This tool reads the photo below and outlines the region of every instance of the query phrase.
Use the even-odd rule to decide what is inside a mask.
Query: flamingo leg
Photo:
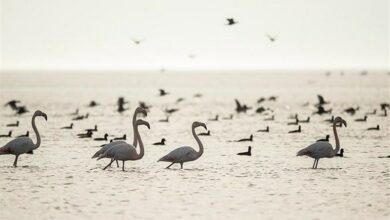
[[[105,167],[102,169],[104,170],[108,168],[110,165],[111,167],[112,162],[113,164],[114,159],[111,159],[110,163]]]
[[[123,162],[122,167],[122,171],[126,171],[124,169],[125,161],[121,161]]]
[[[316,160],[318,159],[314,159],[314,162],[312,168],[313,170],[315,168]]]
[[[17,167],[17,162],[19,155],[16,155],[15,158],[13,165],[15,167]]]
[[[318,164],[319,160],[318,158],[317,161],[315,168],[317,169]]]
[[[184,162],[180,163],[181,167],[182,170],[183,168],[183,163]]]
[[[116,162],[118,168],[119,166],[118,160],[117,159]]]
[[[173,162],[167,167],[165,168],[168,169],[175,163]]]

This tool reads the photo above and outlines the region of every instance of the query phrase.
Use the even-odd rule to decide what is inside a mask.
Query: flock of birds
[[[115,137],[109,141],[107,132],[103,137],[93,138],[96,141],[106,141],[96,153],[92,157],[98,160],[106,158],[110,161],[103,169],[107,169],[115,161],[119,168],[119,161],[122,161],[122,170],[125,170],[125,161],[138,160],[143,158],[145,151],[141,136],[139,130],[139,126],[144,126],[150,129],[150,124],[143,119],[136,118],[140,115],[146,117],[151,107],[144,102],[140,102],[133,115],[132,121],[133,129],[133,143],[126,142],[126,134],[120,137]],[[337,156],[344,157],[344,149],[340,148],[340,142],[337,131],[338,127],[347,126],[347,122],[343,118],[332,116],[324,121],[332,125],[335,142],[335,148],[329,143],[330,134],[326,135],[325,138],[318,140],[309,146],[297,152],[297,156],[301,156],[305,155],[315,159],[312,168],[316,169],[320,158],[331,158]],[[204,151],[203,144],[198,136],[211,136],[211,132],[207,128],[205,123],[194,121],[191,126],[191,132],[198,145],[198,150],[188,146],[179,147],[159,159],[158,161],[169,162],[169,168],[176,163],[183,167],[184,163],[196,160],[201,157]],[[29,136],[29,131],[24,135],[20,135],[0,148],[0,155],[10,154],[15,155],[15,160],[13,166],[17,166],[18,157],[22,154],[31,154],[41,145],[41,138],[35,123],[36,117],[42,117],[47,121],[47,115],[38,109],[32,116],[32,127],[37,139],[35,143]],[[237,98],[235,101],[236,106],[235,111],[238,114],[245,114],[249,109],[254,109],[255,114],[266,114],[270,116],[263,121],[272,121],[276,119],[272,108],[258,107],[256,109],[246,104],[242,104]],[[380,109],[381,113],[375,109],[370,112],[367,112],[363,118],[356,118],[355,121],[362,123],[367,122],[368,115],[377,115],[377,117],[387,117],[387,111],[390,107],[390,103],[380,103]],[[298,126],[296,130],[291,130],[287,133],[301,133],[302,129],[301,124],[310,123],[310,116],[302,121],[297,113],[289,117],[290,122],[286,122],[287,126],[292,125]],[[317,95],[318,101],[314,106],[318,109],[312,114],[324,115],[332,113],[332,108],[325,108],[330,102],[325,100],[323,96]],[[4,106],[9,106],[16,114],[20,114],[20,108],[27,112],[26,106],[18,106],[19,100],[11,100]],[[97,124],[93,128],[85,129],[85,133],[79,133],[77,138],[88,138],[92,139],[93,133],[99,130]],[[119,97],[117,103],[117,111],[121,113],[130,109],[126,106],[127,102],[123,97]],[[89,117],[88,113],[80,116],[78,108],[74,113],[71,113],[73,121],[83,120]],[[256,101],[260,104],[266,101],[277,102],[277,96],[262,97]],[[345,108],[344,112],[353,116],[361,109],[358,107]],[[252,142],[254,137],[252,133],[249,137],[228,141],[231,142]],[[242,156],[252,156],[252,147],[248,145],[248,150],[236,154]],[[179,108],[165,109],[165,114],[170,115],[180,110]],[[160,88],[158,96],[165,96],[170,93]],[[5,125],[8,127],[18,127],[20,123],[18,121]],[[257,130],[257,132],[271,132],[270,125],[263,129]],[[165,145],[166,139],[162,138],[159,142],[153,143],[153,145]],[[100,106],[96,101],[91,101],[88,106],[93,107]],[[68,126],[61,127],[60,129],[73,129],[74,124],[73,122]],[[232,113],[230,116],[221,118],[223,120],[233,120],[234,115]],[[367,130],[380,130],[380,125],[367,128]],[[220,117],[217,114],[214,118],[210,118],[209,121],[219,121]],[[195,130],[200,127],[204,128],[205,132],[197,133]],[[8,134],[0,135],[0,137],[12,137],[12,130]],[[169,122],[169,116],[165,119],[158,120],[160,122]],[[195,94],[194,97],[202,98],[202,94]],[[183,101],[185,98],[179,98],[176,103]],[[306,102],[303,106],[309,106]]]

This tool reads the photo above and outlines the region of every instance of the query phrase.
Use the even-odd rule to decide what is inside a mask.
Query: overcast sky
[[[379,68],[384,69],[389,67],[389,0],[218,0],[154,0],[1,0],[1,66],[2,70],[23,69],[86,69],[95,70],[158,69],[162,68],[175,69],[321,69]],[[237,25],[228,26],[225,19],[231,17],[238,21]],[[266,34],[277,35],[277,40],[272,43],[267,39]],[[138,46],[132,42],[132,38],[143,40]]]

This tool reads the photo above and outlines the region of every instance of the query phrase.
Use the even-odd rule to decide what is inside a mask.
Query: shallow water
[[[172,218],[199,219],[294,219],[298,218],[311,219],[385,219],[389,217],[390,187],[390,159],[377,157],[390,155],[389,146],[389,117],[369,116],[367,122],[360,123],[353,120],[376,108],[379,112],[379,103],[390,101],[389,76],[384,73],[332,75],[327,77],[322,74],[308,73],[274,73],[252,74],[248,73],[210,74],[106,74],[38,74],[34,75],[12,74],[0,74],[0,104],[12,99],[20,99],[31,110],[40,109],[48,113],[48,122],[37,118],[37,126],[43,138],[41,147],[31,155],[20,155],[17,168],[12,167],[14,157],[9,155],[0,156],[0,219],[67,219],[71,218],[116,219],[165,219]],[[116,136],[128,135],[128,141],[132,142],[131,116],[140,99],[153,106],[146,119],[151,125],[151,130],[140,128],[146,151],[143,160],[126,162],[126,172],[114,166],[103,172],[102,168],[109,162],[105,160],[96,161],[90,158],[104,142],[98,142],[88,139],[78,139],[75,135],[98,124],[99,130],[93,137],[100,137],[107,133]],[[330,116],[313,116],[313,104],[317,102],[316,94],[321,94],[332,103],[327,106],[348,121],[348,128],[339,128],[340,141],[346,157],[342,158],[321,159],[316,170],[311,169],[314,159],[295,156],[296,152],[329,133],[334,144],[331,126],[325,122]],[[206,122],[212,136],[200,137],[206,149],[204,155],[196,161],[184,164],[183,171],[178,164],[164,170],[168,163],[155,162],[162,156],[179,146],[186,145],[197,147],[190,130],[191,123],[196,120]],[[257,107],[256,100],[262,96],[268,97],[272,95],[279,96],[276,102],[266,101],[260,105],[274,109],[276,120],[270,122],[262,120],[270,116],[253,114],[253,109],[246,114],[236,115],[234,111],[236,98],[249,105]],[[13,128],[14,136],[23,134],[28,130],[32,131],[30,122],[32,112],[22,116],[14,116],[9,108],[0,108],[0,134],[6,134],[9,129],[4,125],[20,120],[19,128]],[[299,112],[301,120],[311,115],[311,123],[301,125],[304,132],[297,134],[287,134],[297,126],[287,126],[288,116]],[[69,125],[76,107],[83,114],[90,113],[88,120],[76,121],[74,130],[59,130],[60,127]],[[130,102],[130,111],[120,114],[116,112],[116,100],[120,95]],[[165,117],[162,109],[175,107],[181,109],[170,118],[170,123],[157,122]],[[346,107],[360,105],[360,110],[352,117],[342,112]],[[254,133],[254,142],[238,143],[228,141],[248,137]],[[252,148],[252,157],[239,157],[236,153],[245,151],[250,144]],[[234,120],[209,121],[217,114],[224,118],[234,113]],[[158,88],[164,88],[170,92],[168,96],[158,97]],[[93,108],[86,107],[90,100],[95,100],[102,105]],[[167,139],[167,146],[153,146],[163,137]],[[264,129],[268,124],[271,128],[271,133],[255,133],[259,129]],[[380,131],[365,131],[378,124],[382,127]],[[182,103],[174,103],[178,97],[186,98]],[[3,145],[12,138],[0,138]],[[202,98],[193,98],[196,93],[204,94]],[[301,106],[308,100],[311,104],[306,107]],[[201,127],[196,132],[204,132]]]

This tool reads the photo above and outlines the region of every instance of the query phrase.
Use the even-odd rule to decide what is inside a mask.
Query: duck
[[[212,118],[208,120],[210,121],[218,121],[219,117],[218,113],[215,117],[216,118]]]
[[[329,142],[330,135],[326,135],[326,138],[317,140],[316,142],[324,141]]]
[[[125,133],[122,137],[118,137],[111,139],[114,140],[126,140],[126,134]]]
[[[274,121],[275,117],[273,114],[271,117],[263,119],[265,120],[263,121]]]
[[[251,146],[248,146],[248,150],[245,152],[237,153],[237,155],[244,156],[251,156]]]
[[[27,131],[26,134],[20,135],[17,137],[29,137],[29,131]]]
[[[355,119],[356,122],[366,122],[367,120],[367,115],[365,115],[364,118]]]
[[[61,129],[73,129],[73,123],[72,123],[68,126],[61,127]]]
[[[297,130],[294,130],[287,132],[289,133],[301,133],[301,127],[300,124]]]
[[[252,142],[253,140],[253,135],[251,134],[249,138],[245,138],[237,140],[236,142],[244,142],[248,141]]]
[[[8,127],[18,127],[19,125],[19,121],[16,121],[16,123],[12,123],[5,125]]]
[[[12,137],[12,131],[13,130],[9,131],[7,135],[0,135],[0,137]]]
[[[262,129],[256,131],[259,132],[269,132],[269,126],[267,126],[266,129],[260,130]]]
[[[152,145],[165,145],[166,139],[164,138],[162,138],[160,142],[153,143]]]
[[[103,138],[94,138],[95,141],[107,141],[108,140],[107,137],[108,139],[108,135],[106,132]]]
[[[165,123],[169,122],[169,117],[167,115],[166,119],[160,119],[159,122],[167,122]]]
[[[376,127],[371,127],[366,130],[380,130],[380,128],[378,124]]]
[[[207,132],[203,132],[198,134],[198,136],[210,136],[211,134],[209,129]]]

